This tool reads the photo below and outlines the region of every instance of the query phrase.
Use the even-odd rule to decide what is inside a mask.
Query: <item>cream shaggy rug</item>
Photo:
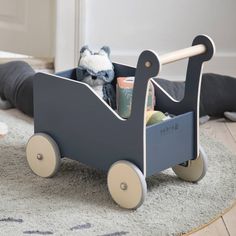
[[[106,174],[86,167],[77,162],[65,159],[58,174],[53,179],[43,179],[34,175],[26,164],[25,146],[28,139],[33,133],[33,121],[15,110],[8,111],[0,111],[0,121],[6,122],[9,127],[9,134],[0,141],[0,234],[9,236],[14,235],[97,235],[101,236],[140,235],[174,235],[189,231],[194,228],[209,222],[226,208],[230,207],[236,197],[236,158],[220,144],[209,139],[205,134],[201,134],[201,142],[209,157],[209,169],[205,178],[197,184],[193,184],[181,181],[169,170],[148,179],[148,194],[144,203],[137,211],[121,210],[112,200],[108,192],[106,181]]]

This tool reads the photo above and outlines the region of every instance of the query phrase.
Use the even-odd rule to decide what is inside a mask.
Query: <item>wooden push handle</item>
[[[202,44],[198,44],[200,45],[197,45],[183,49],[168,53],[160,56],[160,61],[162,65],[168,64],[173,62],[187,58],[201,54],[205,53],[206,51],[206,46]]]

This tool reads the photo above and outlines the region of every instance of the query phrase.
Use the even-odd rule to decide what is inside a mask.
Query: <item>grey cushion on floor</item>
[[[30,65],[23,61],[13,61],[4,64],[0,64],[0,96],[2,100],[6,100],[10,103],[1,102],[3,108],[6,109],[10,104],[28,115],[33,116],[33,77],[35,74],[35,72]]]
[[[203,75],[202,80],[200,102],[200,116],[205,116],[205,115],[217,117],[223,117],[225,111],[232,112],[236,112],[236,79],[232,77],[228,76],[221,75],[209,73]],[[157,83],[165,89],[171,96],[177,100],[181,100],[184,96],[185,82],[175,82],[162,79],[156,79]]]

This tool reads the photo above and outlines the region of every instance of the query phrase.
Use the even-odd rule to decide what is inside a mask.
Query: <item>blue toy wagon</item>
[[[34,125],[35,133],[28,142],[26,150],[28,163],[33,172],[42,177],[52,177],[58,170],[62,157],[67,157],[78,161],[92,167],[103,170],[108,172],[107,179],[109,191],[115,202],[124,208],[131,209],[139,207],[145,199],[147,188],[145,178],[171,167],[178,177],[184,180],[194,182],[198,181],[205,175],[207,168],[207,158],[199,144],[199,104],[202,66],[203,62],[210,60],[214,53],[214,44],[209,37],[201,35],[195,38],[191,47],[160,56],[151,51],[143,51],[139,57],[136,68],[118,64],[114,64],[115,76],[135,76],[131,114],[127,120],[123,119],[86,84],[76,80],[75,68],[55,75],[43,73],[36,74],[34,81]],[[158,75],[162,65],[189,57],[189,61],[187,71],[185,93],[183,100],[176,101],[152,79]],[[147,88],[150,78],[155,88],[157,109],[175,115],[174,118],[146,127],[145,114]]]

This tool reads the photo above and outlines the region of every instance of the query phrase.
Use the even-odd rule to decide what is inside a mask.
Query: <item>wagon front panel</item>
[[[159,124],[153,125],[146,128],[146,164],[147,176],[149,176],[166,169],[174,166],[178,164],[186,162],[186,161],[194,158],[194,139],[196,135],[194,135],[194,116],[193,112],[189,112],[184,114],[163,122]]]

